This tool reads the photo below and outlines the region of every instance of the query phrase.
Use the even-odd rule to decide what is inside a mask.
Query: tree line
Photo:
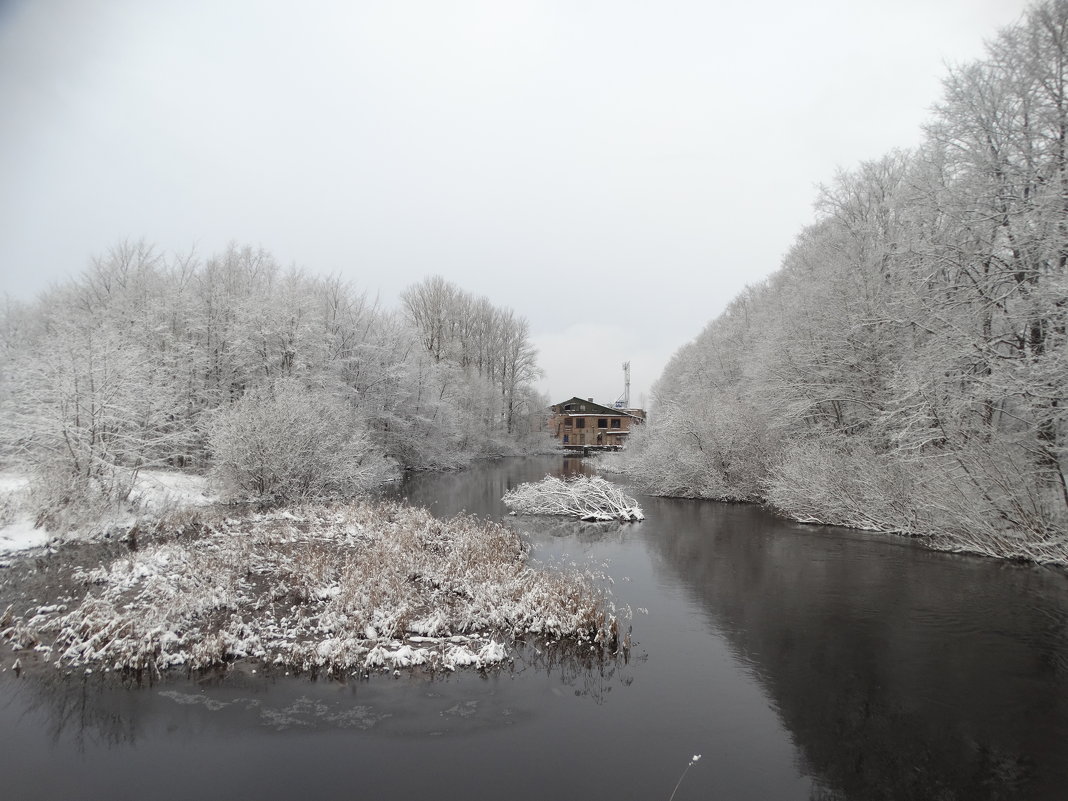
[[[532,387],[539,372],[525,319],[434,277],[406,289],[401,310],[388,310],[339,278],[281,269],[268,252],[235,246],[212,258],[165,255],[145,243],[121,243],[77,277],[24,304],[8,301],[0,318],[0,340],[4,351],[2,456],[9,464],[28,465],[53,488],[47,502],[60,506],[93,495],[110,499],[128,492],[137,471],[151,466],[204,471],[226,465],[252,467],[251,474],[227,473],[236,494],[292,496],[356,489],[394,467],[455,468],[478,456],[519,452],[539,439],[546,402]]]
[[[985,58],[950,70],[922,145],[910,152],[895,152],[840,174],[818,194],[816,220],[801,232],[778,272],[739,295],[697,338],[676,353],[656,385],[652,423],[634,439],[629,465],[656,493],[765,502],[795,519],[928,536],[940,547],[1068,563],[1068,483],[1066,477],[1068,410],[1068,0],[1053,0],[1034,5],[1021,21],[989,42]]]

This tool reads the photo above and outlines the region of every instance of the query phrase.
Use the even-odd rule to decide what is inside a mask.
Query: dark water
[[[607,565],[617,603],[635,607],[631,661],[592,669],[524,657],[512,673],[459,675],[431,682],[404,676],[347,683],[232,673],[225,681],[177,682],[139,690],[124,690],[90,679],[49,681],[0,673],[0,799],[347,798],[667,799],[692,754],[703,755],[686,775],[675,799],[1068,799],[1068,580],[1063,572],[930,552],[905,541],[783,523],[751,507],[643,498],[647,521],[630,525],[522,524],[538,557]],[[499,499],[510,486],[562,470],[562,459],[502,461],[457,474],[414,476],[402,492],[444,516],[465,510],[496,518],[505,514]]]

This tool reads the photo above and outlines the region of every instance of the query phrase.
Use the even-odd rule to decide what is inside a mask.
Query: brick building
[[[550,407],[549,425],[551,434],[558,443],[567,449],[598,448],[617,450],[624,448],[630,431],[645,420],[645,410],[615,408],[595,403],[590,399],[573,398]]]

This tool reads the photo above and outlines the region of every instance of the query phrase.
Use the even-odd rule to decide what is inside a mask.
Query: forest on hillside
[[[58,527],[127,498],[138,471],[153,467],[213,473],[225,497],[268,500],[350,495],[402,468],[455,468],[478,456],[507,454],[542,446],[546,400],[532,388],[539,371],[526,320],[435,276],[405,289],[400,310],[388,310],[341,280],[281,269],[267,252],[234,246],[212,258],[168,256],[143,243],[122,243],[80,275],[25,305],[9,301],[0,316],[0,346],[3,350],[0,451],[4,466],[31,472],[40,523]]]
[[[1020,22],[989,41],[984,59],[950,69],[922,145],[911,152],[895,152],[840,174],[818,194],[816,220],[799,234],[777,273],[746,290],[670,361],[655,389],[651,424],[633,441],[628,468],[658,494],[763,502],[798,520],[926,536],[938,547],[1068,564],[1068,451],[1068,1],[1037,3]]]

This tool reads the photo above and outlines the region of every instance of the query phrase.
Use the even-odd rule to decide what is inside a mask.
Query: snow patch
[[[139,513],[152,515],[184,508],[208,505],[218,500],[209,491],[206,477],[173,471],[156,470],[141,470],[131,494]],[[0,472],[0,556],[47,546],[53,535],[45,529],[37,527],[34,513],[22,510],[27,507],[30,478],[26,473]],[[111,520],[107,528],[132,525],[137,522],[137,514],[128,514]],[[88,532],[71,532],[65,535],[65,539],[78,539],[87,536]]]
[[[46,546],[50,538],[48,532],[41,528],[36,527],[31,516],[23,514],[17,516],[13,522],[0,528],[0,554],[7,554],[34,548],[40,548]]]
[[[133,491],[146,511],[208,505],[217,501],[217,497],[209,493],[207,477],[174,471],[156,470],[140,470]]]
[[[0,493],[17,493],[25,490],[29,482],[27,475],[9,472],[0,472]]]

